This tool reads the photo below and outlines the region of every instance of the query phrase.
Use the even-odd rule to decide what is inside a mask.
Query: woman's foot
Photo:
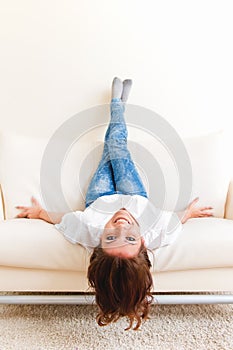
[[[115,77],[113,80],[112,85],[112,99],[114,98],[118,98],[120,99],[122,95],[123,91],[123,84],[121,80],[119,78]]]
[[[122,102],[126,103],[125,102],[129,99],[128,98],[132,85],[132,81],[131,79],[127,79],[123,81],[123,89],[121,97]]]

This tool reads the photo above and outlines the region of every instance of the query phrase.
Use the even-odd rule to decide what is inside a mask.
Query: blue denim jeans
[[[87,207],[98,198],[105,195],[120,194],[139,195],[147,197],[146,191],[127,147],[127,138],[128,134],[124,116],[125,107],[121,100],[115,97],[111,102],[111,119],[105,136],[103,153],[98,167],[89,185],[86,196],[86,207]]]

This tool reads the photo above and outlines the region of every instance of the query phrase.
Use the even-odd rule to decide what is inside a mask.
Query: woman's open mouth
[[[127,219],[122,217],[118,217],[114,222],[115,223],[119,223],[117,222],[124,223],[130,224],[130,223]]]

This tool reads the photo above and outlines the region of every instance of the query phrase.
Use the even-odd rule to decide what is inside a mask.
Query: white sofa
[[[73,245],[66,241],[53,225],[40,220],[22,219],[14,219],[17,212],[15,205],[29,205],[32,194],[43,203],[40,191],[40,170],[42,157],[48,140],[28,137],[11,133],[1,132],[0,139],[0,179],[2,195],[0,218],[0,291],[41,292],[89,292],[86,274],[90,254],[80,245]],[[191,161],[193,173],[193,186],[191,199],[198,195],[200,199],[200,205],[212,205],[214,209],[214,217],[206,218],[191,219],[184,225],[182,233],[173,245],[162,248],[150,253],[155,292],[233,292],[233,184],[231,180],[231,172],[228,166],[228,159],[221,132],[184,140]],[[71,155],[66,157],[67,167],[63,172],[64,178],[64,190],[71,210],[83,208],[83,199],[82,192],[84,192],[90,177],[94,170],[100,155],[89,159],[94,159],[87,171],[85,167],[85,158],[95,146],[99,149],[105,126],[102,130],[95,130],[94,134],[84,135]],[[151,152],[157,153],[156,146],[142,132],[129,127],[129,139],[137,143],[143,141],[144,147],[151,148]],[[81,189],[76,186],[77,174],[84,166],[86,182]],[[156,199],[156,194],[151,193],[151,197]],[[137,147],[131,151],[137,152]],[[139,165],[139,171],[143,172]]]

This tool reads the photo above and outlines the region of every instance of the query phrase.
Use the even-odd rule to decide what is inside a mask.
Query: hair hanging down
[[[151,264],[147,254],[146,248],[142,245],[137,256],[132,258],[125,258],[109,255],[100,247],[95,248],[90,260],[90,264],[88,270],[88,278],[90,286],[95,289],[96,297],[96,302],[100,310],[97,316],[97,323],[101,326],[107,325],[111,322],[116,322],[122,316],[127,316],[131,324],[124,330],[129,330],[132,326],[135,320],[137,325],[132,329],[136,330],[140,327],[142,320],[148,318],[149,308],[153,298],[151,291],[153,283],[150,271]]]

